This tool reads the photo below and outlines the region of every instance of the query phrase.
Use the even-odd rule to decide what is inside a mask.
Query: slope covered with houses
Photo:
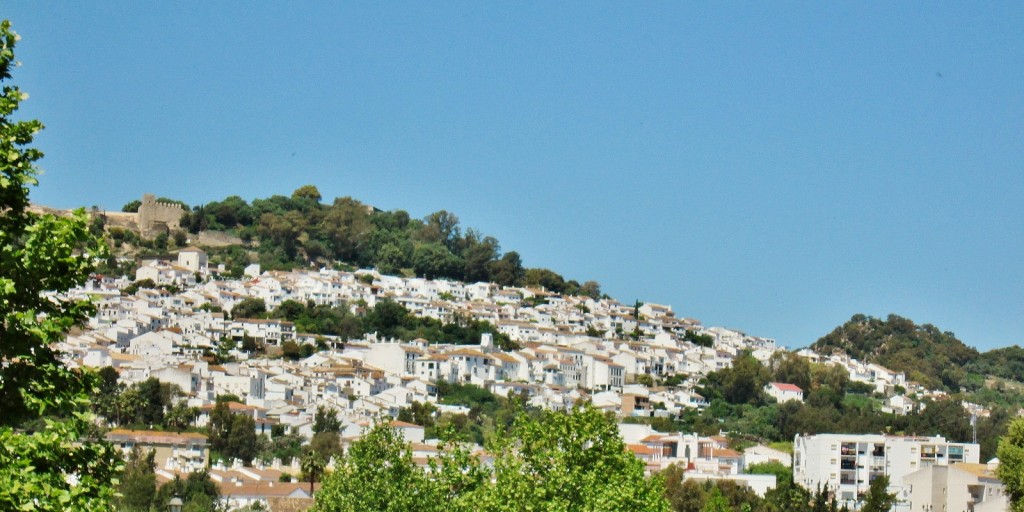
[[[70,294],[93,299],[98,309],[85,330],[69,335],[60,348],[69,366],[114,367],[122,383],[138,383],[152,377],[180,387],[189,405],[201,410],[194,426],[206,425],[217,396],[230,394],[241,398],[231,412],[252,415],[259,434],[270,435],[275,425],[311,438],[316,411],[329,407],[339,412],[343,440],[355,439],[376,417],[397,415],[415,403],[438,402],[438,381],[475,384],[501,396],[519,395],[531,406],[563,410],[582,400],[620,417],[674,415],[709,405],[697,390],[697,382],[708,373],[728,367],[736,355],[746,350],[763,363],[782,349],[771,340],[681,317],[669,306],[656,304],[625,305],[613,299],[556,295],[540,289],[390,276],[367,270],[348,272],[330,269],[263,272],[251,267],[245,280],[220,280],[201,249],[191,248],[180,252],[177,261],[147,261],[137,271],[136,280],[148,279],[174,288],[139,289],[133,294],[122,293],[134,280],[99,275]],[[369,334],[355,340],[297,332],[294,324],[284,320],[232,318],[223,313],[249,298],[262,299],[269,310],[287,300],[349,308],[358,313],[385,299],[393,300],[415,315],[452,323],[458,319],[486,320],[519,346],[513,350],[501,350],[487,333],[474,345],[454,344],[445,339],[400,341]],[[682,462],[690,478],[738,478],[762,493],[773,484],[762,476],[744,475],[744,454],[728,449],[724,440],[684,433],[658,432],[646,425],[622,425],[620,430],[631,451],[653,471]],[[275,460],[246,471],[238,461],[208,461],[205,444],[194,435],[179,437],[118,430],[112,440],[127,450],[151,437],[162,442],[158,469],[165,478],[212,464],[216,475],[240,490],[272,489],[282,472],[299,473]],[[809,351],[800,351],[801,356],[846,368],[852,381],[864,382],[891,396],[891,411],[908,411],[905,395],[893,391],[913,388],[902,374],[837,355],[826,358]],[[232,362],[217,364],[202,356],[227,341],[247,339],[273,347],[292,342],[332,347],[295,361],[252,356],[235,345]],[[403,424],[403,432],[423,459],[437,452],[418,425]],[[803,398],[802,390],[789,383],[771,383],[766,391],[780,401]],[[678,386],[650,388],[639,383],[641,375],[656,379],[685,375]],[[267,495],[301,497],[301,486],[277,487]],[[711,346],[698,345],[686,339],[687,330],[711,337]],[[760,447],[749,455],[752,461],[772,460],[769,448]]]

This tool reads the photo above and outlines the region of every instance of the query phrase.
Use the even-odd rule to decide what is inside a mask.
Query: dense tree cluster
[[[187,405],[178,386],[161,382],[154,377],[128,386],[118,383],[118,375],[115,369],[108,366],[100,370],[100,392],[93,400],[93,410],[106,419],[109,425],[137,428],[161,428],[167,430],[181,431],[189,428],[199,413],[198,409]]]
[[[432,459],[429,471],[414,465],[410,448],[393,428],[379,424],[351,446],[334,471],[326,476],[322,490],[316,495],[315,511],[497,511],[544,510],[574,511],[605,510],[669,511],[660,478],[644,478],[644,464],[625,448],[614,421],[593,408],[581,407],[569,412],[540,412],[534,415],[518,414],[509,429],[488,446],[495,460],[486,466],[459,442],[445,441],[438,459]]]
[[[321,195],[315,186],[307,185],[294,191],[290,197],[276,195],[249,203],[237,195],[195,207],[183,216],[180,225],[194,233],[204,230],[219,230],[237,233],[243,241],[253,242],[263,269],[285,269],[314,263],[327,264],[340,261],[360,267],[374,267],[383,273],[393,275],[408,272],[426,278],[445,278],[474,282],[493,282],[503,285],[543,286],[554,293],[600,297],[601,291],[598,282],[568,280],[548,269],[524,268],[519,254],[513,251],[503,253],[498,240],[471,228],[463,230],[456,215],[442,209],[421,219],[414,219],[404,210],[380,211],[349,197],[338,198],[329,204],[323,204]],[[229,269],[238,274],[248,259],[237,251],[224,253]]]
[[[493,393],[474,384],[449,383],[445,381],[437,381],[439,402],[446,405],[454,405],[466,407],[469,413],[461,414],[448,412],[441,414],[437,414],[437,407],[430,403],[414,402],[411,406],[400,409],[398,419],[414,423],[425,427],[427,435],[435,438],[446,432],[481,445],[492,439],[497,432],[502,432],[511,426],[514,418],[521,410],[522,397],[514,396],[510,399]]]
[[[648,423],[662,431],[691,431],[709,435],[728,430],[739,448],[757,442],[790,442],[796,434],[825,432],[842,433],[886,432],[896,434],[941,435],[956,442],[970,442],[975,438],[970,416],[960,403],[964,400],[985,404],[993,411],[989,416],[977,418],[976,430],[983,460],[994,456],[997,440],[1002,434],[1019,406],[1018,402],[989,400],[977,393],[968,395],[956,394],[943,399],[921,399],[918,407],[905,416],[880,411],[884,397],[860,384],[851,382],[844,368],[833,365],[815,364],[791,353],[778,353],[765,366],[748,353],[740,353],[731,367],[708,374],[698,391],[711,403],[704,411],[688,410],[677,418],[628,418],[624,421]],[[777,403],[763,392],[764,385],[771,380],[798,384],[805,392],[804,402],[792,401]],[[990,396],[999,397],[999,393],[991,389]]]
[[[155,451],[145,450],[136,445],[131,452],[117,488],[119,495],[115,501],[116,510],[120,512],[150,512],[156,510],[167,510],[169,501],[175,496],[183,502],[182,512],[207,512],[215,510],[224,510],[218,502],[220,495],[218,486],[206,471],[190,473],[184,480],[177,474],[174,479],[158,487],[156,476]]]
[[[375,333],[382,339],[393,338],[408,341],[420,338],[430,341],[457,344],[479,344],[483,334],[490,334],[496,346],[507,350],[518,348],[508,335],[500,332],[489,322],[461,317],[456,317],[453,322],[444,323],[436,319],[415,316],[400,304],[389,298],[380,300],[360,316],[355,315],[345,303],[334,306],[318,305],[311,302],[305,304],[292,300],[283,301],[276,309],[268,312],[262,299],[248,297],[235,306],[231,313],[234,318],[269,318],[287,320],[295,323],[297,332],[339,336],[343,340],[359,338],[366,334]],[[301,356],[302,347],[294,346],[289,348],[291,356]]]
[[[241,460],[244,465],[249,465],[258,455],[258,439],[254,417],[249,414],[234,413],[229,409],[234,397],[220,396],[210,414],[209,431],[209,441],[211,453],[229,461],[236,459]]]
[[[183,501],[182,512],[205,512],[221,510],[218,501],[220,497],[220,490],[217,484],[205,470],[204,471],[189,473],[185,479],[176,474],[174,479],[161,486],[153,497],[151,510],[167,510],[167,504],[172,498],[177,497]]]

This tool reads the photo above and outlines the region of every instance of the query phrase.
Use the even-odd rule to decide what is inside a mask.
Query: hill
[[[931,388],[958,390],[962,387],[975,387],[981,379],[971,379],[968,368],[981,369],[979,361],[988,361],[988,369],[996,373],[1005,373],[1006,369],[990,358],[983,359],[977,350],[964,344],[951,332],[944,332],[930,324],[917,325],[911,320],[892,314],[884,319],[858,314],[814,343],[811,348],[819,353],[826,354],[839,350],[859,360],[879,364],[893,370],[905,372],[909,380],[917,381]]]
[[[473,228],[464,228],[455,214],[442,209],[418,220],[403,210],[382,211],[350,197],[341,197],[325,204],[318,189],[312,185],[304,185],[288,196],[277,195],[248,202],[237,195],[190,208],[183,202],[165,198],[156,200],[161,204],[180,206],[180,222],[167,222],[157,236],[113,223],[118,214],[105,214],[94,218],[97,233],[105,229],[111,246],[122,256],[158,255],[192,244],[203,246],[210,253],[210,263],[226,265],[228,277],[239,277],[247,265],[258,262],[264,270],[284,270],[312,265],[335,266],[340,262],[359,268],[373,267],[386,274],[452,279],[469,282],[493,282],[500,285],[541,287],[558,294],[601,297],[600,285],[595,281],[578,282],[546,268],[525,268],[517,251],[503,251],[498,240]],[[122,208],[127,212],[140,211],[141,201],[133,201]],[[210,244],[210,233],[217,233],[216,243]]]

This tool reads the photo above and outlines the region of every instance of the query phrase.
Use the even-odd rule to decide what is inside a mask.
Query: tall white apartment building
[[[899,504],[893,510],[907,512],[911,489],[904,482],[904,477],[920,469],[936,465],[945,466],[955,463],[978,463],[980,454],[979,444],[947,442],[942,436],[924,437],[891,436],[872,434],[819,434],[807,436],[797,435],[794,440],[793,470],[794,482],[812,491],[827,485],[841,504],[857,510],[871,482],[882,475],[889,476],[889,492],[896,493]]]

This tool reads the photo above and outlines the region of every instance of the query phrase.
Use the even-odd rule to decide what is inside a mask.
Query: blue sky
[[[879,316],[895,313],[954,332],[968,344],[984,349],[1024,343],[1024,19],[1021,2],[913,4],[832,2],[722,3],[634,3],[347,2],[47,2],[14,1],[4,11],[22,37],[14,81],[32,96],[20,111],[47,124],[36,145],[47,153],[34,202],[60,207],[97,205],[111,210],[148,192],[197,204],[237,194],[251,201],[314,183],[327,199],[348,195],[384,209],[404,208],[417,218],[443,208],[523,255],[527,266],[548,267],[576,280],[596,279],[615,298],[671,304],[679,314],[769,337],[791,347],[806,346],[857,312]]]

